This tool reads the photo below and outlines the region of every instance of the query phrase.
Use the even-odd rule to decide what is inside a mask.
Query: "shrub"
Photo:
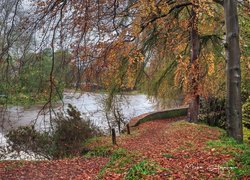
[[[53,122],[55,125],[55,129],[52,134],[55,149],[54,152],[53,156],[57,158],[66,157],[79,154],[83,149],[83,143],[88,139],[92,137],[100,134],[100,133],[99,129],[92,124],[91,125],[90,120],[85,120],[81,117],[81,113],[75,109],[72,105],[69,105],[67,111],[68,116],[66,116],[61,113],[59,113]]]
[[[250,129],[250,95],[244,104],[243,103],[242,110],[242,117],[243,123],[246,128]]]
[[[35,152],[35,154],[46,158],[50,158],[50,146],[52,142],[52,140],[49,134],[45,132],[43,133],[36,131],[33,125],[31,126],[22,126],[17,128],[17,129],[9,131],[7,135],[6,135],[8,147],[10,152],[15,152],[15,150],[18,154],[22,151],[28,154],[30,154],[30,152]]]
[[[225,103],[225,99],[223,98],[210,97],[207,99],[202,99],[200,103],[201,107],[200,106],[200,111],[199,120],[202,122],[204,122],[211,126],[216,126],[225,129],[226,127],[226,113],[225,108],[226,110]]]
[[[38,155],[42,156],[48,159],[57,159],[65,157],[73,156],[78,155],[82,152],[86,152],[83,150],[85,149],[83,145],[88,139],[101,133],[99,129],[92,124],[91,124],[89,120],[83,119],[80,112],[76,108],[69,104],[67,111],[67,116],[62,113],[58,113],[56,117],[52,120],[53,128],[54,129],[51,133],[43,132],[39,132],[35,130],[34,126],[23,126],[9,132],[6,136],[8,140],[8,144],[11,151],[16,151],[18,152],[23,151],[28,153],[31,151]]]

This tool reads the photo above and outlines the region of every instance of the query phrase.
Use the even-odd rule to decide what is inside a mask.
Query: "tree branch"
[[[214,2],[220,4],[222,7],[224,4],[224,0],[213,0]]]
[[[160,16],[155,16],[149,21],[145,24],[143,24],[141,25],[141,29],[140,33],[150,24],[161,18],[163,18],[167,16],[173,12],[174,10],[184,7],[191,5],[193,4],[190,2],[186,2],[188,3],[179,4],[171,8],[168,12],[169,13],[158,15]]]

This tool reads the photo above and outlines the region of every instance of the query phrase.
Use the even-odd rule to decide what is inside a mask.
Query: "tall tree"
[[[227,65],[227,133],[239,142],[243,141],[242,123],[241,92],[241,76],[240,59],[239,36],[238,14],[237,13],[237,0],[224,0],[224,8],[226,28],[226,41],[225,45]]]
[[[179,37],[180,42],[184,41],[175,30],[180,29],[180,25],[189,25],[184,29],[190,32],[187,41],[188,46],[184,47],[184,53],[189,47],[191,53],[189,65],[185,66],[188,72],[184,72],[185,78],[185,84],[188,80],[188,85],[190,89],[190,121],[195,122],[198,118],[200,88],[201,80],[207,73],[202,77],[200,73],[200,53],[202,49],[201,41],[208,39],[212,41],[213,37],[218,36],[218,39],[223,35],[214,33],[210,34],[204,34],[202,38],[201,28],[197,26],[197,22],[205,21],[207,26],[216,31],[216,27],[211,27],[206,18],[207,15],[213,17],[213,13],[216,8],[211,8],[214,2],[224,5],[225,9],[227,29],[227,44],[228,58],[232,61],[231,55],[239,59],[239,45],[234,45],[239,39],[237,32],[239,28],[234,29],[237,24],[234,19],[237,18],[237,12],[232,16],[233,11],[231,4],[232,2],[236,7],[236,1],[208,0],[201,1],[189,0],[183,0],[153,1],[141,0],[135,1],[129,0],[111,1],[101,0],[85,1],[83,4],[81,0],[67,1],[58,1],[46,0],[48,1],[37,0],[39,17],[43,20],[45,27],[51,27],[54,31],[54,36],[66,41],[70,39],[71,46],[78,62],[85,65],[84,70],[89,67],[96,67],[96,61],[99,61],[98,75],[99,69],[108,71],[110,69],[107,65],[111,60],[117,63],[116,67],[120,67],[118,63],[127,62],[132,57],[139,57],[132,52],[140,52],[149,62],[156,57],[158,52],[154,46],[157,41],[165,39],[166,49],[175,50],[176,44],[175,40]],[[240,82],[240,68],[232,63],[233,68],[229,68],[228,81],[234,77],[233,81],[228,83],[229,90],[228,97],[232,98],[231,94],[240,93],[240,89],[235,89],[233,93],[230,84],[236,84]],[[239,120],[241,116],[240,110],[233,112],[229,109],[230,114],[227,116],[233,119],[237,116]],[[240,109],[240,102],[235,103],[237,99],[229,100],[229,107],[236,107]],[[145,45],[146,49],[141,48],[144,41],[153,43],[154,45]],[[131,51],[124,50],[114,52],[114,49],[125,49],[129,46],[132,46]],[[152,39],[144,35],[149,33],[159,37]],[[236,126],[240,128],[239,124],[237,125],[232,125],[234,121],[228,121],[231,129]],[[181,64],[184,60],[183,56],[174,57],[181,60]],[[118,71],[124,74],[117,77],[126,78],[124,71]],[[176,19],[171,22],[170,15]],[[238,54],[234,53],[234,47],[236,47]],[[164,34],[159,30],[166,30]],[[149,51],[153,51],[150,58]],[[61,33],[56,33],[57,28]],[[180,14],[183,12],[188,12],[185,14]],[[52,21],[50,26],[47,24]],[[228,62],[229,67],[232,64]],[[220,8],[218,11],[223,12]],[[76,66],[81,68],[84,66]]]
[[[191,51],[191,57],[190,62],[193,67],[194,68],[192,68],[194,72],[198,72],[198,65],[199,63],[197,62],[199,57],[200,49],[200,40],[198,30],[198,23],[197,14],[195,10],[196,7],[197,9],[196,5],[193,5],[191,11],[191,31],[190,35]],[[190,80],[191,90],[191,94],[190,92],[191,97],[189,101],[189,121],[194,122],[198,122],[199,104],[199,98],[200,100],[198,93],[198,73],[191,73],[189,78]]]

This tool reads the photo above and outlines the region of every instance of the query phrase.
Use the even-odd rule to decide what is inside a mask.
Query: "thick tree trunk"
[[[190,91],[189,96],[190,94],[189,109],[189,117],[188,117],[190,122],[198,122],[199,104],[199,96],[197,92],[198,90],[198,79],[196,75],[196,73],[198,73],[198,59],[200,51],[200,43],[198,31],[197,22],[197,17],[196,13],[194,9],[195,7],[193,6],[191,13],[191,40],[190,38],[191,44],[191,57],[190,62],[193,67],[194,65],[194,69],[193,70],[197,72],[193,72],[190,73],[191,77],[189,77],[190,79]]]
[[[188,114],[189,122],[196,122],[194,123],[198,122],[199,106],[199,97],[198,95],[194,95],[193,98],[192,96],[189,102],[189,112]]]
[[[226,52],[227,68],[227,130],[228,134],[239,142],[243,142],[242,121],[241,97],[241,78],[240,59],[239,36],[239,29],[237,13],[237,0],[224,0],[224,8],[226,28],[226,41],[225,48]]]

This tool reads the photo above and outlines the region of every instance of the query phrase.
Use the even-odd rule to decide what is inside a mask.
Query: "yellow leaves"
[[[159,8],[162,14],[167,14],[169,12],[170,8],[169,6],[165,4],[166,5],[159,6]]]
[[[177,44],[175,48],[175,53],[176,51],[178,55],[180,53],[182,52],[186,49],[187,45],[187,43],[183,43],[185,42]]]
[[[143,16],[146,17],[149,15],[153,14],[157,14],[158,13],[157,9],[156,2],[155,0],[140,0],[139,6],[140,5],[142,9],[142,11],[141,11]]]
[[[215,66],[214,62],[215,58],[214,59],[214,54],[210,53],[208,54],[207,55],[206,59],[208,66],[208,74],[210,77],[213,73],[214,75],[215,70]]]
[[[132,50],[129,55],[128,58],[129,64],[131,65],[135,63],[142,62],[144,61],[144,56],[140,51],[136,50]]]
[[[179,25],[180,25],[180,27],[184,29],[188,29],[190,24],[188,19],[184,19],[186,20],[182,20]]]
[[[175,72],[175,75],[174,82],[176,86],[182,84],[184,91],[185,91],[189,88],[187,87],[188,85],[188,67],[190,62],[190,58],[188,57],[181,59],[178,60],[178,64],[177,68]]]
[[[175,85],[181,85],[183,92],[187,93],[188,95],[186,100],[188,101],[188,97],[190,97],[194,95],[199,95],[203,97],[207,97],[211,95],[217,95],[221,93],[220,88],[224,81],[225,77],[224,67],[225,65],[223,61],[217,57],[217,59],[215,58],[215,54],[212,52],[204,52],[202,51],[199,58],[192,64],[191,65],[189,57],[179,59],[177,68],[175,72],[175,76],[174,79]]]
[[[106,55],[107,56],[105,62],[106,66],[104,70],[102,71],[100,76],[105,87],[109,88],[111,86],[115,85],[125,89],[134,87],[135,81],[136,78],[142,63],[144,61],[144,57],[142,53],[137,49],[136,48],[134,44],[125,44],[121,41],[117,41]]]

